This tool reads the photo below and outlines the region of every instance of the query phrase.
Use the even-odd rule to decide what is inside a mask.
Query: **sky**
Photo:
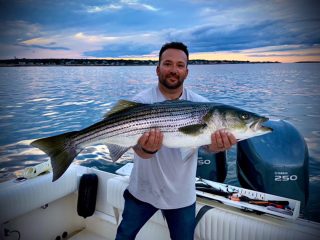
[[[296,62],[301,61],[320,61],[320,0],[314,0],[204,0],[98,0],[0,0],[0,59],[27,58],[119,58],[156,59],[160,48],[164,43],[172,41],[183,41],[188,47],[191,59],[262,61]]]

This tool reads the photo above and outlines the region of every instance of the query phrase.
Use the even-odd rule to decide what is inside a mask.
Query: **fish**
[[[220,129],[224,129],[234,135],[238,141],[272,132],[272,129],[261,124],[269,120],[268,118],[246,110],[221,103],[207,102],[195,102],[184,100],[170,100],[149,104],[142,103],[125,100],[119,100],[115,106],[105,114],[102,120],[81,130],[69,132],[33,141],[31,145],[38,148],[47,154],[50,158],[52,167],[53,177],[52,181],[55,181],[62,176],[74,159],[84,148],[97,144],[105,144],[109,150],[111,158],[113,162],[117,161],[125,152],[136,145],[139,139],[143,134],[151,129],[158,128],[163,134],[163,145],[170,148],[196,148],[211,143],[211,134]]]

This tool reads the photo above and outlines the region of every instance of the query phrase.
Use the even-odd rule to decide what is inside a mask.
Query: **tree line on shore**
[[[123,59],[29,59],[23,58],[19,59],[17,58],[12,59],[0,60],[0,66],[127,66],[150,65],[155,65],[159,62],[156,60],[145,60]],[[198,64],[233,64],[254,63],[280,63],[278,62],[252,62],[248,61],[228,60],[205,60],[199,59],[197,60],[189,60],[189,64],[193,65]]]

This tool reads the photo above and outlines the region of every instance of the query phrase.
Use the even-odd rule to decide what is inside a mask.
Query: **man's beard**
[[[169,79],[167,79],[173,76],[169,76],[163,77],[159,76],[159,82],[168,89],[176,89],[182,86],[182,85],[184,81],[184,79],[179,77],[177,77],[177,81],[175,83],[171,83]]]

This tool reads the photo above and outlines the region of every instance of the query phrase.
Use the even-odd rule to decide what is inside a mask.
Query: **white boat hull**
[[[52,184],[52,174],[47,174],[18,183],[11,181],[0,184],[0,207],[1,239],[18,239],[18,231],[22,239],[47,240],[55,239],[59,236],[63,239],[81,240],[86,239],[95,240],[114,239],[123,209],[124,200],[122,195],[129,181],[128,177],[113,174],[94,169],[79,166],[73,164],[61,178]],[[267,215],[260,215],[244,212],[239,209],[212,201],[199,198],[197,202],[197,212],[203,205],[210,205],[214,207],[204,215],[196,227],[195,240],[207,240],[220,239],[233,240],[258,239],[265,240],[286,239],[290,240],[307,239],[313,240],[320,239],[320,224],[304,220],[299,218],[295,220]],[[77,204],[79,180],[82,173],[96,173],[99,180],[96,207],[94,215],[85,219],[77,215]],[[136,239],[145,240],[149,239],[158,240],[170,239],[167,226],[160,212],[157,212],[141,230]],[[61,237],[67,235],[66,239]]]

